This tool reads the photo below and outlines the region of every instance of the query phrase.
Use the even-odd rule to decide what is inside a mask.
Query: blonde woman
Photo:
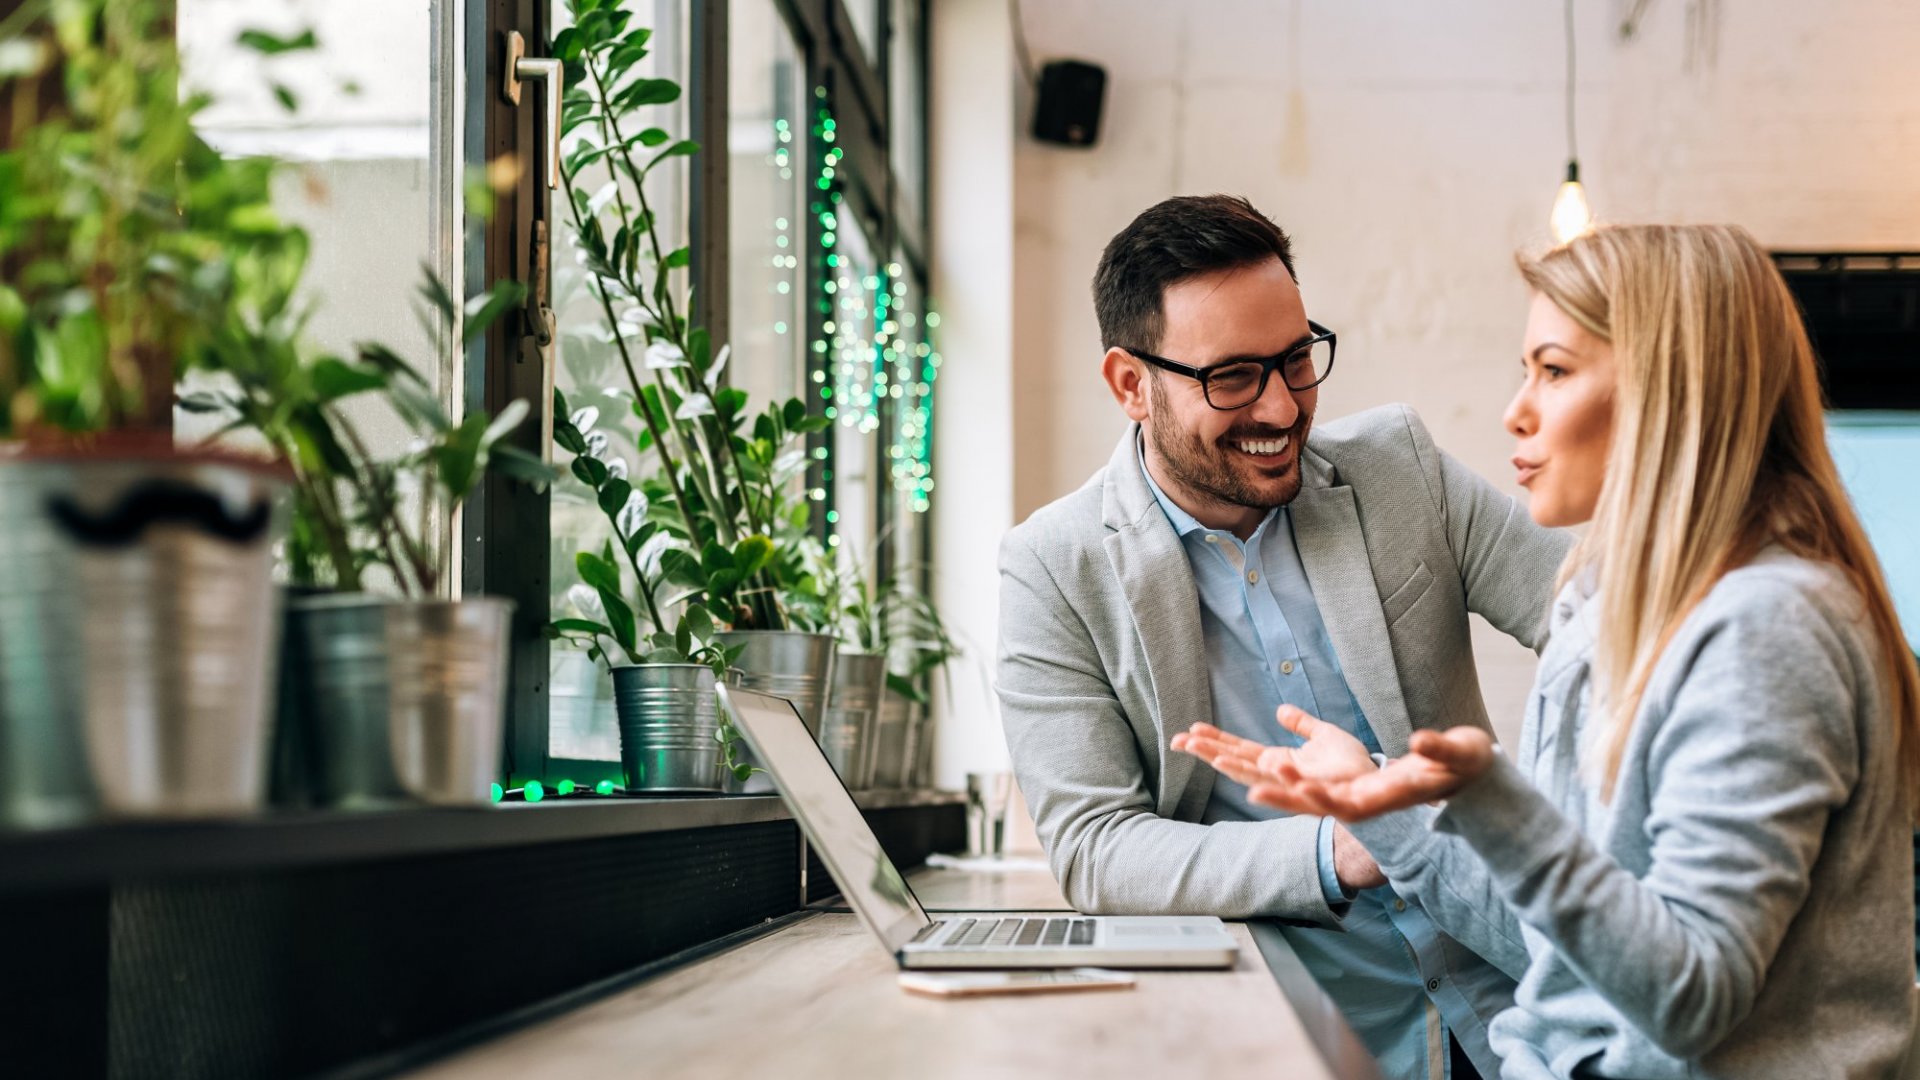
[[[1911,798],[1920,779],[1920,684],[1883,581],[1827,451],[1814,360],[1793,300],[1767,255],[1742,229],[1722,227],[1607,227],[1520,266],[1534,294],[1523,351],[1524,383],[1505,415],[1533,518],[1546,525],[1591,524],[1564,568],[1518,752],[1509,761],[1477,727],[1413,733],[1409,755],[1379,766],[1350,735],[1292,709],[1279,718],[1302,742],[1269,749],[1200,724],[1174,744],[1246,784],[1254,802],[1347,821],[1403,898],[1422,904],[1443,928],[1521,978],[1515,1002],[1488,1029],[1505,1078],[1882,1077],[1896,1068],[1911,1036],[1914,988]]]

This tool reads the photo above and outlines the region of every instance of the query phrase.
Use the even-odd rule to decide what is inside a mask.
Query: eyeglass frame
[[[1127,346],[1116,346],[1150,365],[1196,380],[1200,385],[1204,401],[1216,411],[1235,411],[1252,405],[1264,395],[1273,372],[1289,359],[1323,341],[1329,345],[1328,363],[1324,372],[1309,385],[1295,387],[1282,376],[1283,383],[1291,392],[1299,393],[1316,388],[1331,374],[1337,352],[1337,336],[1335,332],[1309,319],[1310,336],[1278,354],[1257,360],[1243,359],[1228,360],[1202,368],[1197,368]],[[1262,369],[1259,385],[1251,398],[1238,405],[1224,407],[1213,404],[1207,388],[1211,374],[1220,368],[1258,362]]]

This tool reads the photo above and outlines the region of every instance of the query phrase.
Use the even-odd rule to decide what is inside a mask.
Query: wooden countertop
[[[1233,970],[1216,972],[1140,972],[1134,990],[939,999],[901,991],[892,959],[851,914],[822,913],[762,938],[625,990],[546,1022],[474,1047],[410,1074],[423,1080],[645,1075],[654,1078],[836,1080],[901,1077],[1204,1077],[1310,1080],[1333,1076],[1245,925],[1231,924],[1242,951]],[[1057,888],[1045,871],[958,872],[925,870],[909,879],[928,908],[1065,909]]]

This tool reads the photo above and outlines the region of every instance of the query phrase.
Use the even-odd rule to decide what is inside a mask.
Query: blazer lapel
[[[1110,532],[1105,539],[1104,548],[1130,610],[1146,664],[1156,706],[1153,719],[1157,734],[1160,770],[1157,814],[1181,820],[1197,820],[1212,789],[1213,769],[1197,759],[1170,749],[1170,739],[1196,721],[1213,719],[1197,591],[1185,549],[1157,503],[1140,470],[1136,451],[1137,425],[1130,425],[1106,470],[1102,512]]]
[[[1386,754],[1404,754],[1411,733],[1410,722],[1351,487],[1334,484],[1330,467],[1310,452],[1303,456],[1303,487],[1289,507],[1296,543],[1312,592],[1352,692]]]

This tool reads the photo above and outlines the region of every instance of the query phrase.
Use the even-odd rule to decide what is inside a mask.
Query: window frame
[[[620,780],[620,763],[549,757],[551,646],[540,629],[549,620],[550,495],[492,476],[465,507],[460,524],[461,587],[465,593],[504,596],[516,602],[503,783]],[[845,205],[859,213],[883,268],[902,249],[923,299],[928,259],[926,220],[903,221],[889,122],[894,6],[886,0],[851,0],[875,5],[879,63],[869,61],[854,31],[846,0],[760,0],[785,21],[810,88],[825,87],[843,157]],[[509,107],[488,89],[498,85],[504,31],[516,27],[545,54],[551,0],[464,0],[468,20],[465,161],[477,167],[505,152],[537,147],[536,110]],[[715,342],[730,340],[729,153],[694,154],[689,175],[691,279]],[[728,146],[730,5],[687,0],[684,10],[688,35],[688,137],[709,148]],[[526,170],[515,189],[499,198],[492,222],[468,221],[465,266],[468,292],[499,279],[526,280],[527,238],[548,204],[536,170]],[[468,355],[464,395],[469,408],[499,409],[516,399],[534,400],[545,392],[539,365],[520,357],[521,319],[502,319]],[[891,398],[881,401],[870,520],[880,529],[894,517],[897,494],[883,458],[895,411]],[[808,450],[827,449],[824,460],[810,454],[807,484],[830,492],[813,517],[818,536],[827,538],[832,486],[822,478],[834,466],[833,429],[810,436]],[[928,0],[907,0],[917,6],[919,32],[908,46],[920,52],[917,122],[924,133],[927,117]],[[819,339],[824,318],[811,300],[820,294],[822,259],[809,259],[805,270],[802,332],[808,341]],[[928,139],[918,141],[921,214],[926,213]],[[807,215],[803,245],[818,252],[822,230],[816,215]],[[542,452],[538,425],[529,425],[516,436],[529,451]],[[832,360],[809,352],[803,389]],[[819,161],[825,147],[809,129],[807,169]],[[893,573],[890,545],[881,545],[875,574]],[[919,548],[928,549],[931,530],[922,529]],[[916,552],[923,569],[932,552]],[[552,236],[548,256],[563,246]]]

